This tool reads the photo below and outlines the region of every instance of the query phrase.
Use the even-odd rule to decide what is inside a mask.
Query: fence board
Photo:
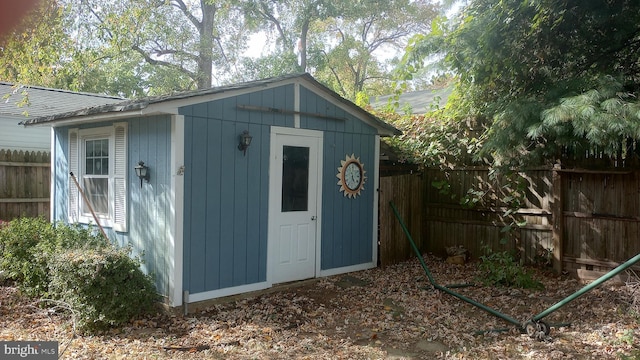
[[[442,256],[446,256],[445,249],[450,246],[464,246],[475,259],[482,255],[484,245],[494,250],[503,250],[516,251],[526,262],[533,263],[540,247],[548,248],[552,242],[550,219],[552,212],[549,206],[553,203],[549,198],[551,183],[551,172],[547,169],[527,173],[528,191],[525,207],[514,216],[520,221],[526,218],[528,226],[517,231],[517,242],[500,243],[504,235],[500,230],[512,220],[502,216],[507,206],[500,201],[503,196],[499,180],[491,179],[487,168],[474,167],[443,171],[439,169],[426,169],[422,176],[402,175],[413,180],[408,182],[395,176],[381,178],[381,238],[380,263],[386,265],[404,260],[411,255],[406,246],[406,238],[394,228],[383,229],[387,226],[394,227],[389,221],[389,216],[393,216],[387,202],[393,199],[405,221],[411,224],[410,229],[413,238],[418,240],[420,250]],[[470,207],[462,205],[470,189],[480,190],[487,193],[484,203]],[[422,194],[407,198],[406,194],[417,194],[419,188]],[[423,199],[421,204],[417,203],[419,198]],[[387,218],[383,224],[382,217]]]
[[[564,249],[566,253],[565,264],[569,269],[608,270],[607,264],[620,263],[637,254],[640,250],[637,239],[640,220],[638,190],[638,171],[599,171],[574,169],[570,171],[562,171],[563,187],[562,196],[567,200],[562,210],[565,218]]]
[[[393,201],[418,248],[423,249],[423,235],[425,231],[421,208],[423,203],[423,183],[417,175],[399,175],[401,176],[384,177],[380,178],[380,222],[379,261],[381,266],[387,266],[404,260],[412,256],[413,252],[399,223],[390,208],[389,202]]]
[[[516,231],[516,240],[503,245],[499,240],[505,235],[499,230],[513,219],[503,216],[506,204],[500,202],[504,196],[501,179],[491,179],[487,168],[471,167],[456,169],[426,169],[421,177],[413,175],[411,181],[394,177],[381,178],[381,219],[386,217],[386,223],[381,222],[381,258],[387,265],[411,256],[400,228],[393,228],[395,220],[387,202],[393,200],[410,226],[411,235],[419,241],[421,251],[443,256],[446,246],[465,246],[475,258],[481,255],[484,244],[495,250],[515,250],[525,263],[546,263],[550,254],[559,259],[554,264],[555,269],[609,270],[608,265],[623,262],[640,252],[640,200],[638,194],[640,187],[640,171],[624,169],[587,170],[583,169],[533,169],[521,173],[526,181],[526,198],[522,208],[517,211],[514,218],[519,221],[526,220],[526,225]],[[485,201],[469,208],[462,205],[469,189],[485,191]],[[422,206],[416,202],[418,198],[423,200]]]
[[[50,196],[50,154],[45,152],[32,152],[0,150],[0,219],[7,221],[19,217],[34,217],[41,216],[49,220]]]

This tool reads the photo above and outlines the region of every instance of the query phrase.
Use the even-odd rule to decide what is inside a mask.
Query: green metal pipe
[[[542,319],[572,301],[593,289],[599,286],[603,283],[630,267],[640,260],[640,253],[624,263],[602,276],[573,294],[565,298],[532,318],[532,321],[536,322]]]
[[[437,284],[433,284],[435,288],[445,292],[464,301],[481,309],[493,315],[513,324],[521,328],[523,324],[519,321],[499,312],[483,304],[477,302],[473,300],[455,292],[445,287],[441,286]]]
[[[496,329],[483,330],[475,331],[474,334],[477,335],[481,335],[494,332],[506,332],[510,330],[512,328],[494,328]],[[555,328],[571,326],[571,323],[558,323],[554,324],[549,324],[549,326]],[[525,329],[520,329],[523,330]]]
[[[449,294],[473,305],[489,313],[506,321],[516,325],[520,328],[522,328],[521,322],[484,305],[464,296],[436,283],[427,266],[421,254],[399,214],[393,202],[391,200],[390,205],[403,230],[407,237],[427,276],[432,285],[437,289]]]
[[[421,265],[425,272],[429,280],[432,285],[436,285],[436,283],[423,258],[420,253],[420,252],[411,236],[400,215],[394,203],[390,200],[390,205],[404,232],[408,239],[413,250],[417,256],[419,260]]]
[[[443,285],[446,287],[450,289],[457,288],[474,287],[477,285],[470,283],[464,283],[462,284],[453,284]]]

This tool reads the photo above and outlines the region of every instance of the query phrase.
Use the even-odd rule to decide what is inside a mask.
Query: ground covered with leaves
[[[550,335],[542,340],[534,340],[511,324],[461,300],[431,287],[418,261],[414,259],[394,266],[329,277],[267,293],[215,304],[187,316],[162,314],[151,318],[139,319],[125,327],[94,336],[74,334],[72,318],[64,312],[42,307],[32,300],[21,296],[9,283],[0,288],[0,341],[17,340],[59,340],[62,359],[149,359],[160,358],[193,359],[518,359],[640,359],[640,330],[632,286],[616,286],[606,283],[544,318],[552,326]],[[567,276],[556,277],[543,270],[536,270],[535,277],[544,284],[545,290],[529,290],[476,286],[458,288],[454,290],[510,317],[524,322],[582,287],[578,281]],[[453,265],[429,256],[426,261],[436,281],[442,285],[478,283],[477,263]]]

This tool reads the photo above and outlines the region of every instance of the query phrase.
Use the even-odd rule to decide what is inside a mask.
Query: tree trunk
[[[214,20],[217,9],[215,5],[209,4],[206,0],[201,0],[202,16],[202,20],[199,28],[198,29],[200,37],[199,44],[199,51],[197,65],[197,89],[206,89],[212,87],[212,77],[213,47],[214,37],[213,33],[214,25]]]
[[[300,44],[299,48],[300,58],[300,72],[307,72],[307,36],[309,29],[309,24],[310,20],[306,19],[302,25],[300,37]]]

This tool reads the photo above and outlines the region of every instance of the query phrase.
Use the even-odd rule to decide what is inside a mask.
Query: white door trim
[[[267,283],[272,285],[274,282],[273,263],[271,259],[275,257],[273,248],[274,242],[275,225],[273,219],[275,213],[279,212],[280,206],[279,190],[280,182],[273,180],[282,174],[273,174],[274,170],[273,156],[277,153],[278,147],[277,143],[275,139],[277,135],[284,135],[314,138],[317,142],[318,152],[318,173],[316,195],[316,229],[315,234],[316,238],[315,243],[315,277],[320,276],[321,244],[321,232],[322,190],[323,148],[323,133],[322,131],[271,126],[270,135],[269,193],[268,218],[267,273]]]

